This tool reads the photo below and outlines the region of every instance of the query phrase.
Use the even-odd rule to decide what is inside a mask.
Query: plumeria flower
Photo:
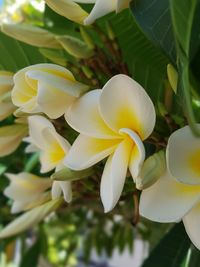
[[[49,194],[45,191],[50,188],[52,184],[52,182],[50,178],[41,178],[32,174],[24,172],[21,173],[17,174],[15,174],[7,173],[6,175],[10,181],[10,183],[8,187],[4,190],[4,195],[5,195],[13,200],[13,202],[11,210],[12,213],[15,213],[30,209],[42,204],[43,203],[49,200]]]
[[[187,234],[196,247],[200,249],[200,231],[199,227],[200,221],[200,139],[194,136],[188,126],[186,126],[176,131],[170,136],[167,148],[167,168],[156,183],[142,192],[140,202],[140,214],[151,220],[159,222],[176,222],[183,220]]]
[[[12,114],[15,110],[16,108],[13,104],[11,100],[11,91],[14,83],[13,82],[13,73],[5,71],[0,71],[0,121],[4,120],[6,118]]]
[[[128,7],[131,0],[45,0],[46,4],[56,12],[61,15],[64,16],[69,19],[78,23],[83,24],[83,23],[86,25],[91,24],[97,19],[113,11],[119,12],[124,9]],[[94,7],[89,15],[76,3],[85,3],[87,4],[94,3]]]
[[[106,212],[110,211],[116,204],[120,197],[126,177],[128,167],[134,180],[137,177],[145,157],[145,149],[142,141],[146,139],[151,133],[155,124],[155,112],[153,104],[146,92],[136,81],[125,75],[117,75],[110,79],[103,88],[102,90],[94,90],[87,93],[75,102],[69,109],[65,117],[70,126],[80,133],[71,148],[65,160],[64,164],[68,167],[75,170],[80,170],[88,168],[105,158],[108,157],[101,180],[101,198]]]
[[[63,115],[74,100],[87,90],[89,90],[87,86],[76,81],[72,73],[63,67],[53,64],[38,64],[24,68],[16,73],[14,77],[14,87],[12,91],[12,100],[15,105],[20,108],[20,110],[26,113],[37,113],[42,112],[46,114],[50,118],[55,119]]]
[[[56,168],[57,171],[63,168],[63,161],[67,154],[70,148],[69,142],[57,133],[53,125],[50,121],[43,117],[38,115],[28,117],[29,127],[29,137],[24,140],[30,143],[26,150],[28,152],[34,152],[39,151],[40,153],[41,173],[45,173],[50,171]],[[63,191],[65,201],[70,202],[72,197],[71,188],[71,182],[66,182],[54,181],[52,188],[52,198],[54,199],[60,196]]]
[[[12,153],[18,148],[22,141],[25,136],[27,136],[28,132],[28,128],[26,124],[22,123],[14,123],[14,124],[1,127],[0,128],[0,157],[3,157],[8,155]]]

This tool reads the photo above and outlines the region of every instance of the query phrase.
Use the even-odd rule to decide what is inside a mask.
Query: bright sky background
[[[4,0],[0,0],[0,7],[2,5],[3,1]]]

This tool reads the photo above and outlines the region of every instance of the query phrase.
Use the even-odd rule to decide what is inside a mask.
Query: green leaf
[[[175,45],[170,14],[169,4],[169,0],[134,0],[131,5],[131,9],[134,16],[138,24],[152,42],[157,46],[161,47],[166,54],[171,60],[171,61],[175,63],[176,58]]]
[[[174,226],[171,231],[167,233],[157,246],[154,249],[150,255],[145,261],[142,267],[180,267],[190,246],[191,243],[186,233],[182,222]]]
[[[188,0],[184,1],[184,6],[181,0],[170,0],[171,15],[172,17],[174,33],[176,40],[177,45],[178,61],[178,71],[180,75],[180,80],[178,86],[178,93],[182,100],[184,108],[185,113],[189,124],[192,130],[195,135],[200,136],[200,131],[196,123],[196,120],[192,105],[192,95],[196,89],[198,95],[199,88],[198,84],[195,82],[192,83],[194,77],[192,71],[191,67],[191,63],[193,59],[198,53],[200,42],[200,30],[199,26],[200,16],[200,1],[196,0],[192,1]]]
[[[38,49],[33,47],[29,45],[24,44],[18,41],[7,36],[0,32],[0,64],[2,68],[2,69],[15,72],[25,67],[33,64],[42,63],[44,62],[44,58],[38,51]]]
[[[113,28],[114,33],[119,43],[120,49],[122,50],[123,58],[127,64],[129,68],[130,73],[134,79],[142,85],[145,89],[154,102],[154,103],[163,98],[164,91],[165,89],[164,82],[166,78],[166,68],[169,61],[165,55],[150,42],[139,28],[129,10],[125,10],[115,17],[111,17],[109,21]]]
[[[62,181],[74,181],[89,177],[89,176],[93,174],[93,172],[94,172],[92,168],[87,169],[80,171],[75,171],[68,168],[63,168],[63,169],[59,171],[54,173],[51,177],[53,180]]]
[[[30,247],[23,257],[21,262],[19,266],[20,267],[37,267],[38,265],[40,255],[41,245],[41,241],[42,240],[38,239],[33,246]]]
[[[26,212],[18,217],[13,221],[6,226],[0,233],[0,239],[6,238],[15,235],[24,231],[32,227],[37,224],[50,213],[55,210],[59,207],[63,200],[62,198],[58,198],[56,199],[48,202],[31,210]]]
[[[198,49],[200,44],[200,31],[199,27],[200,13],[200,1],[198,0],[189,1],[191,0],[185,0],[183,5],[183,1],[179,0],[170,0],[171,13],[173,24],[174,31],[178,44],[187,57],[189,59],[193,58],[197,52]]]

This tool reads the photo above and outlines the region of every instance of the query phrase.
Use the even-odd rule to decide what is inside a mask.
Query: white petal
[[[65,201],[68,203],[70,203],[72,199],[72,195],[71,182],[65,181],[63,182],[59,182],[61,188],[64,196]]]
[[[67,156],[64,161],[64,163],[67,167],[72,169],[75,170],[80,170],[88,168],[100,161],[109,155],[113,153],[113,152],[121,140],[113,139],[108,140],[104,139],[97,139],[88,137],[80,134],[73,144]]]
[[[140,214],[145,217],[153,221],[162,222],[175,222],[180,221],[195,204],[199,202],[200,198],[200,186],[195,186],[185,185],[177,181],[166,172],[157,182],[150,187],[142,191],[140,202]]]
[[[128,165],[130,155],[132,147],[132,143],[130,140],[126,139],[120,144],[119,145],[115,151],[109,158],[106,163],[101,181],[101,187],[100,191],[101,195],[101,199],[103,203],[105,212],[108,212],[113,209],[116,204],[118,201],[122,192],[126,176]]]
[[[59,66],[61,68],[57,68],[57,64],[55,68],[56,69],[49,68],[51,69],[34,69],[37,67],[26,72],[27,77],[29,78],[28,81],[38,81],[42,83],[43,84],[48,84],[55,89],[59,91],[61,91],[75,97],[79,97],[81,88],[85,88],[86,91],[87,86],[81,83],[77,82],[71,72]]]
[[[23,211],[25,208],[27,203],[18,201],[14,201],[11,208],[11,213],[13,214]]]
[[[82,134],[96,138],[103,138],[107,139],[114,138],[118,138],[118,137],[105,123],[101,117],[100,112],[99,114],[98,104],[101,92],[101,90],[94,90],[87,93],[80,98],[76,101],[73,104],[68,110],[65,116],[67,123],[74,129]]]
[[[22,141],[22,140],[27,134],[27,130],[26,126],[14,124],[12,125],[0,127],[0,157],[6,156],[14,152],[18,147]]]
[[[118,132],[127,134],[133,141],[134,143],[132,150],[131,155],[129,162],[129,169],[134,180],[135,182],[137,177],[138,176],[145,158],[145,149],[143,144],[139,136],[134,132],[129,129],[123,128]]]
[[[74,21],[81,24],[83,23],[83,21],[87,15],[87,12],[86,12],[78,5],[74,2],[87,3],[86,1],[80,0],[81,1],[65,0],[45,0],[45,3],[58,14],[65,17],[70,20]],[[87,2],[91,3],[93,3],[94,2],[90,0]]]
[[[194,136],[190,129],[188,125],[174,132],[170,137],[168,142],[167,151],[167,163],[169,171],[178,181],[189,184],[196,184],[200,185],[200,139]]]
[[[11,103],[1,103],[0,101],[0,121],[1,121],[10,116],[16,109],[16,107]]]
[[[104,87],[100,97],[100,112],[107,125],[111,127],[113,130],[118,132],[122,128],[128,128],[138,134],[142,140],[146,139],[151,133],[155,125],[155,117],[156,119],[155,110],[153,104],[151,100],[143,88],[135,81],[129,77],[122,74],[120,74],[115,76],[108,81]]]
[[[184,216],[183,221],[185,228],[186,231],[193,244],[200,250],[200,226],[199,228],[200,222],[200,203],[199,203],[196,205]]]
[[[95,4],[93,8],[88,17],[84,20],[84,24],[87,25],[91,24],[97,19],[115,10],[116,8],[117,0],[96,0]]]
[[[28,117],[29,131],[30,138],[29,141],[33,142],[34,145],[40,148],[40,149],[44,147],[44,141],[45,143],[44,137],[42,133],[43,129],[48,128],[53,129],[51,130],[55,131],[55,129],[52,123],[48,120],[42,116],[36,115],[32,116],[30,116]]]
[[[54,87],[53,87],[46,83],[39,82],[38,85],[38,93],[37,102],[43,113],[45,113],[48,117],[52,119],[56,119],[62,116],[73,102],[75,99],[75,97],[71,96],[65,92],[61,91]]]
[[[62,190],[60,186],[59,181],[54,181],[52,187],[51,193],[52,197],[52,199],[55,199],[60,197],[62,193]]]

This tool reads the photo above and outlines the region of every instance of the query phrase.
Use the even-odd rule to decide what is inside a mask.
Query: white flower
[[[41,178],[32,174],[23,172],[22,173],[16,174],[7,173],[6,175],[10,181],[10,183],[8,187],[4,190],[4,194],[8,197],[14,200],[13,201],[13,202],[11,210],[12,213],[16,213],[22,211],[33,208],[34,207],[40,205],[45,202],[49,199],[48,195],[45,191],[51,187],[52,183],[52,181],[48,178]]]
[[[59,170],[63,167],[63,161],[67,154],[70,148],[69,142],[57,133],[52,123],[48,120],[41,116],[36,115],[28,117],[29,129],[29,133],[30,137],[24,139],[30,143],[26,150],[27,152],[31,152],[40,151],[41,173],[45,173],[50,171],[54,169]],[[63,191],[65,200],[70,203],[71,199],[71,182],[64,182],[54,181],[52,188],[52,199],[59,197]]]
[[[15,105],[20,108],[21,111],[28,113],[35,113],[42,112],[46,114],[51,118],[55,119],[63,115],[74,100],[82,94],[88,87],[76,81],[72,73],[63,67],[53,64],[38,64],[36,65],[30,66],[23,69],[16,73],[14,77],[14,87],[12,91],[12,100]]]
[[[28,128],[27,130],[27,125],[25,124],[16,123],[16,124],[0,127],[0,157],[6,156],[12,153],[18,148],[21,143],[23,138],[26,136],[27,136]]]
[[[12,114],[15,110],[16,108],[13,104],[11,100],[11,91],[14,83],[13,82],[13,73],[5,71],[0,71],[0,121],[4,120],[6,118]]]
[[[87,25],[92,23],[97,19],[113,11],[119,12],[124,9],[128,7],[131,0],[45,0],[46,4],[56,12],[61,15],[69,19],[78,23]],[[76,3],[84,3],[88,4],[90,3],[94,3],[94,7],[89,15]]]
[[[128,7],[131,0],[96,0],[93,8],[88,17],[84,20],[84,24],[86,25],[91,24],[97,19],[113,11],[119,12],[124,9]],[[87,2],[86,0],[85,2]]]
[[[126,177],[128,167],[134,179],[137,177],[145,157],[145,152],[142,140],[145,140],[151,133],[155,124],[155,110],[152,102],[143,88],[139,84],[129,77],[125,75],[117,75],[108,81],[102,90],[94,90],[86,94],[79,99],[71,106],[66,114],[66,120],[70,126],[80,133],[69,152],[64,163],[68,167],[75,170],[80,170],[88,168],[105,158],[109,156],[105,166],[101,182],[101,198],[106,212],[110,211],[116,204],[120,197]]]
[[[159,222],[179,222],[182,218],[186,230],[192,242],[200,249],[200,230],[199,226],[200,220],[200,139],[194,136],[188,126],[187,126],[176,131],[170,136],[167,148],[167,165],[168,167],[159,180],[152,186],[142,192],[140,203],[140,214],[151,220]]]

